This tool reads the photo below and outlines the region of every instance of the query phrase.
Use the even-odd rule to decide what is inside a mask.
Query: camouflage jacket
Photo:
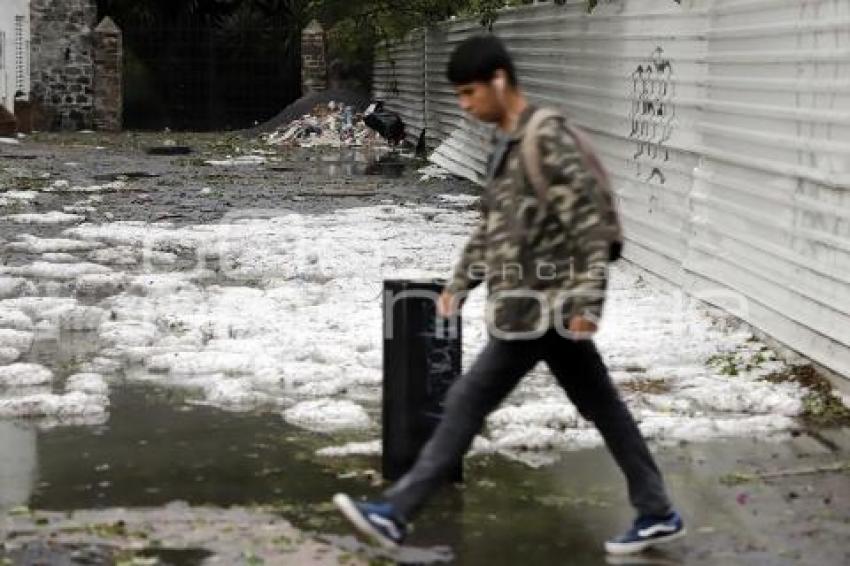
[[[546,202],[541,201],[525,174],[520,148],[526,126],[535,108],[529,107],[521,116],[517,127],[508,137],[500,152],[498,147],[490,159],[488,181],[480,202],[481,218],[463,251],[446,290],[461,296],[486,280],[488,285],[487,320],[491,333],[504,338],[534,337],[553,327],[568,328],[571,316],[582,315],[594,320],[601,317],[607,280],[609,242],[593,231],[600,221],[600,212],[591,191],[597,190],[595,177],[584,167],[581,157],[561,118],[545,120],[538,131],[538,140],[543,172],[549,183]]]

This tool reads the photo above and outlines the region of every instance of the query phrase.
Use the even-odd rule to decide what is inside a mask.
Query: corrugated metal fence
[[[374,95],[376,99],[386,101],[389,107],[400,114],[404,120],[408,139],[415,142],[425,129],[426,120],[425,115],[426,98],[425,93],[425,81],[426,73],[424,53],[423,54],[425,33],[421,31],[415,31],[409,36],[408,41],[389,50],[379,52],[374,69]]]
[[[583,0],[571,0],[561,7],[550,3],[503,11],[494,28],[514,53],[523,87],[535,103],[559,107],[590,132],[615,179],[628,240],[626,258],[713,304],[724,307],[775,338],[838,373],[850,378],[850,2],[843,0],[608,0],[587,16]],[[386,61],[377,65],[376,94],[411,121],[411,135],[418,137],[424,127],[433,161],[457,174],[480,182],[486,156],[487,128],[463,117],[444,74],[448,55],[460,40],[483,31],[474,19],[458,19],[417,34],[403,45],[387,51],[395,63],[397,92],[388,88],[393,76]]]

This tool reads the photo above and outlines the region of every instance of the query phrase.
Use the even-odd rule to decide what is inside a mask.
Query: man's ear
[[[500,95],[504,94],[507,89],[507,73],[502,69],[497,69],[492,79],[491,83],[495,89]]]

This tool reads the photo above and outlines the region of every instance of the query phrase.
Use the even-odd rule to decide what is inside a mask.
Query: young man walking
[[[494,36],[476,36],[464,42],[453,53],[447,70],[462,109],[481,121],[497,125],[495,148],[488,165],[488,183],[482,199],[482,217],[438,303],[438,314],[452,317],[469,291],[485,280],[488,286],[487,315],[489,342],[471,368],[449,391],[443,419],[411,470],[385,493],[382,501],[360,503],[341,493],[333,501],[358,530],[389,548],[403,543],[410,522],[466,452],[486,419],[536,364],[544,360],[579,412],[596,426],[625,476],[630,499],[638,514],[630,530],[604,544],[610,554],[629,554],[685,535],[682,519],[672,508],[660,473],[632,417],[613,384],[592,339],[602,313],[609,260],[619,255],[615,213],[610,206],[606,176],[583,139],[560,115],[530,106],[518,85],[514,65],[504,45]]]

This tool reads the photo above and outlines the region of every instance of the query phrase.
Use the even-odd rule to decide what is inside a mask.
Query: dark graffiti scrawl
[[[676,110],[674,102],[675,82],[672,62],[665,56],[662,48],[658,47],[647,61],[640,63],[632,74],[633,90],[630,116],[631,130],[629,137],[635,141],[634,161],[637,169],[637,175],[644,180],[665,183],[666,179],[663,169],[665,163],[670,159],[669,150],[666,145],[671,137],[676,124]]]

